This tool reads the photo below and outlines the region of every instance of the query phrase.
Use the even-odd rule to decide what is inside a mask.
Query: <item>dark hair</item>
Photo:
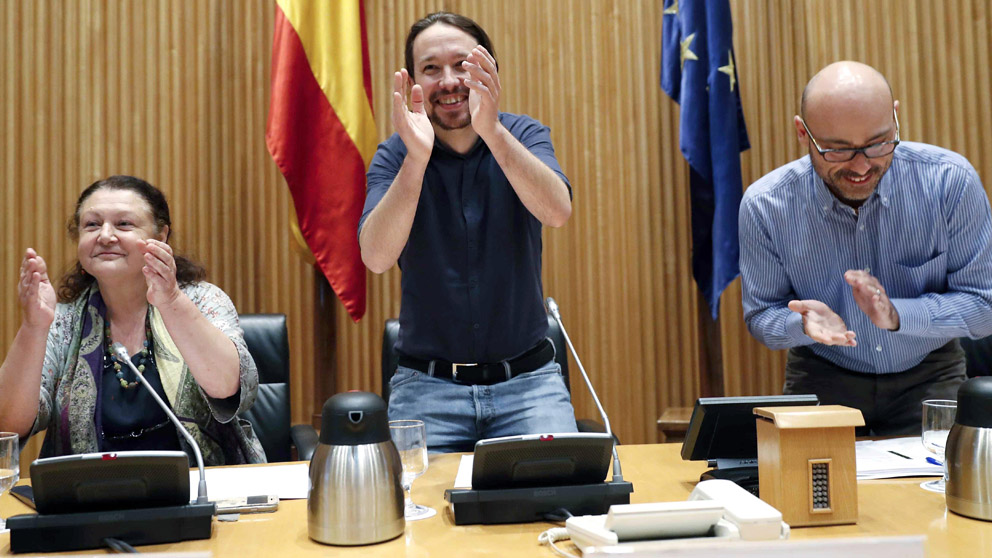
[[[79,238],[80,211],[83,204],[92,194],[101,189],[132,191],[143,199],[149,204],[157,231],[161,231],[166,226],[170,226],[166,241],[172,232],[169,207],[164,194],[158,189],[140,178],[122,175],[116,175],[95,182],[86,188],[80,195],[76,204],[74,213],[67,222],[67,227],[70,238],[77,242]],[[95,279],[83,270],[81,263],[77,260],[70,270],[64,274],[60,281],[58,291],[58,301],[64,303],[73,301],[92,285]],[[204,266],[177,254],[174,258],[177,270],[176,274],[178,284],[183,287],[204,280],[207,274]]]
[[[416,37],[423,31],[434,24],[441,23],[460,29],[475,39],[479,45],[483,46],[497,62],[496,65],[498,70],[498,58],[487,33],[474,21],[467,17],[457,14],[442,11],[429,14],[412,25],[407,37],[405,47],[405,62],[407,70],[412,79],[415,74],[413,56],[413,43]]]

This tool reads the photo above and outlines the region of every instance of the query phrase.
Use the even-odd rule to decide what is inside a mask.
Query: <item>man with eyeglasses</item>
[[[858,434],[895,435],[920,433],[922,399],[955,399],[958,385],[966,378],[964,354],[957,337],[979,338],[992,334],[992,231],[989,202],[976,171],[963,156],[932,145],[899,141],[898,105],[885,78],[873,68],[853,61],[828,65],[810,80],[803,92],[800,115],[793,118],[798,138],[809,154],[766,175],[746,190],[740,210],[740,240],[744,317],[750,332],[770,349],[788,349],[784,393],[815,393],[823,404],[841,404],[861,409],[867,425]]]

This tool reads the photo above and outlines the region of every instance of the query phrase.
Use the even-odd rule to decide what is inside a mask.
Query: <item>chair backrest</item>
[[[992,336],[988,336],[980,339],[972,339],[965,337],[960,338],[960,342],[966,357],[966,371],[968,377],[985,376],[992,375]]]
[[[400,329],[398,319],[386,319],[383,334],[381,369],[382,382],[381,392],[384,400],[388,403],[390,394],[389,381],[396,370],[398,365],[398,354],[395,349]],[[550,338],[555,348],[555,361],[560,365],[564,382],[567,388],[570,389],[567,348],[563,333],[552,316],[548,313],[548,328],[547,337]]]
[[[270,463],[291,460],[289,369],[289,348],[285,314],[243,314],[239,317],[247,347],[257,366],[259,378],[259,387],[254,405],[242,416],[251,422]]]

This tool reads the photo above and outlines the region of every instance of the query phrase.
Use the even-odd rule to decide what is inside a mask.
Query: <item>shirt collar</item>
[[[469,159],[479,150],[481,145],[484,143],[480,136],[470,149],[464,154],[458,152],[454,150],[442,141],[436,137],[435,138],[434,147],[446,155],[462,159]]]

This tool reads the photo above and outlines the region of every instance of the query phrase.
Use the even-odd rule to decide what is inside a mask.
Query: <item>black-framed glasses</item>
[[[896,132],[895,139],[874,144],[859,148],[825,149],[821,148],[810,132],[803,118],[800,119],[807,133],[815,148],[825,161],[838,163],[851,161],[858,153],[862,153],[866,158],[874,158],[886,156],[894,152],[896,146],[900,143],[898,118],[895,110],[893,108],[893,115],[896,126]]]

